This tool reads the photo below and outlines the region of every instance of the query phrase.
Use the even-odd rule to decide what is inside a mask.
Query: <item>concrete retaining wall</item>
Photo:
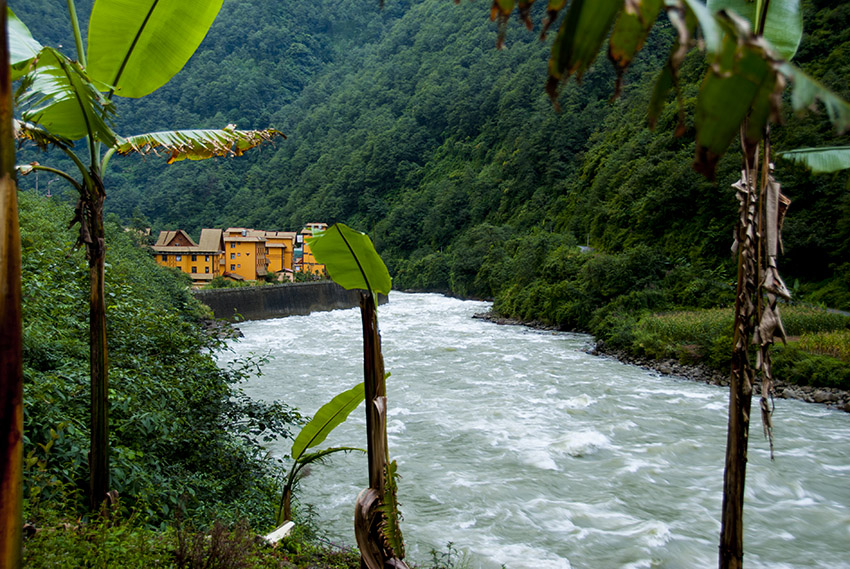
[[[193,291],[194,296],[212,309],[216,318],[232,321],[237,319],[254,320],[276,318],[294,315],[305,315],[315,311],[325,311],[359,306],[360,290],[347,291],[332,281],[321,281],[276,285],[256,286],[227,289],[210,289]],[[379,303],[386,303],[386,297],[380,297]]]

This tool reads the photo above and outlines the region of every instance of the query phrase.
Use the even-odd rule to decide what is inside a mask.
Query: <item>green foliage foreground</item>
[[[354,569],[359,567],[359,557],[354,550],[329,545],[315,546],[296,539],[288,539],[275,549],[261,542],[244,521],[229,525],[216,522],[207,530],[199,531],[183,523],[161,532],[140,526],[134,521],[119,518],[99,518],[87,523],[71,522],[54,524],[39,531],[25,541],[25,566],[31,569],[68,569],[82,567],[117,569],[137,569],[141,567],[193,569],[267,569],[294,568]]]
[[[252,401],[237,387],[242,378],[258,371],[258,360],[238,361],[225,370],[218,367],[214,355],[224,347],[223,341],[206,334],[198,323],[205,311],[190,295],[185,277],[160,269],[146,251],[134,245],[133,234],[116,226],[108,227],[106,285],[112,382],[109,397],[111,410],[112,488],[119,493],[122,513],[132,512],[140,523],[151,526],[166,525],[177,514],[205,525],[216,519],[233,520],[245,517],[253,524],[271,524],[274,518],[275,466],[261,446],[261,441],[290,436],[290,428],[301,419],[296,411],[281,403],[263,404]],[[87,475],[89,383],[87,333],[88,293],[86,264],[82,252],[74,249],[75,236],[64,228],[73,215],[68,207],[21,192],[23,276],[25,411],[25,497],[28,516],[37,521],[43,508],[74,512],[83,506]]]

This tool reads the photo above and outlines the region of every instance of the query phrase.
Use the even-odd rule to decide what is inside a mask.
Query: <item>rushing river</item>
[[[448,541],[469,555],[470,567],[521,569],[703,568],[717,565],[728,390],[656,374],[583,352],[592,339],[586,335],[545,332],[471,319],[472,314],[488,309],[487,303],[454,300],[437,295],[394,293],[378,312],[388,379],[390,454],[399,464],[399,491],[409,558],[425,566],[431,549],[444,550]],[[745,563],[748,568],[850,568],[850,415],[803,402],[778,400],[775,416],[776,460],[771,462],[756,416],[751,431],[745,514]],[[261,399],[281,399],[310,415],[337,393],[362,381],[362,345],[359,309],[239,324],[246,337],[231,346],[237,354],[271,354],[264,375],[245,385],[248,394]],[[353,503],[359,491],[368,485],[365,454],[337,455],[329,464],[316,466],[300,485],[300,500],[316,505],[320,524],[332,539],[353,545]],[[366,447],[363,405],[325,442],[329,445]],[[280,456],[287,453],[291,442],[272,447]]]

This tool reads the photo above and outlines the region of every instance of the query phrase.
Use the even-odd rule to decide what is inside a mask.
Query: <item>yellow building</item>
[[[279,280],[293,280],[293,264],[295,244],[297,234],[294,232],[272,231],[265,231],[267,270],[279,274]]]
[[[253,281],[260,277],[265,276],[268,272],[267,268],[265,232],[242,228],[229,228],[224,231],[223,237],[224,245],[224,262],[225,270],[224,275],[239,280],[248,280]]]
[[[317,262],[309,246],[307,240],[315,234],[326,230],[328,226],[326,223],[308,223],[298,234],[296,238],[296,244],[294,266],[295,273],[301,272],[319,276],[324,276],[326,273],[324,265]]]
[[[153,248],[158,264],[180,270],[191,275],[195,285],[199,286],[207,283],[219,275],[236,280],[255,281],[271,272],[279,274],[279,280],[294,280],[294,273],[301,272],[319,276],[326,276],[324,265],[317,263],[306,241],[316,232],[327,230],[326,223],[309,223],[300,232],[266,231],[235,227],[224,230],[216,229],[202,229],[199,243],[195,243],[184,230],[162,231]]]
[[[190,275],[195,285],[199,286],[209,282],[221,273],[220,257],[223,252],[222,230],[217,229],[202,229],[199,243],[195,243],[185,231],[181,230],[160,232],[158,239],[153,248],[157,263],[163,266],[178,269]]]

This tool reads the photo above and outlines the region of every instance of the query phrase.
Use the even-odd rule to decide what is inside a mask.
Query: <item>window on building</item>
[[[210,256],[208,255],[205,256],[205,261],[208,262],[210,261]]]
[[[237,268],[241,268],[241,264],[237,264]]]
[[[162,261],[167,261],[167,256],[168,255],[164,254],[162,256]]]
[[[210,267],[206,266],[208,267],[205,267],[205,273],[210,273]]]
[[[230,265],[230,270],[233,271],[236,269],[236,266],[233,264]]]
[[[196,262],[197,260],[197,256],[198,255],[194,254],[190,256],[192,257],[191,258],[192,262]]]
[[[192,266],[191,269],[191,273],[197,273],[197,268],[196,266]]]
[[[231,259],[235,259],[236,256],[235,253],[231,253],[230,257]]]
[[[182,261],[182,256],[180,255],[176,255],[175,260],[178,262]]]
[[[230,245],[231,248],[235,248],[235,242],[231,242]]]

